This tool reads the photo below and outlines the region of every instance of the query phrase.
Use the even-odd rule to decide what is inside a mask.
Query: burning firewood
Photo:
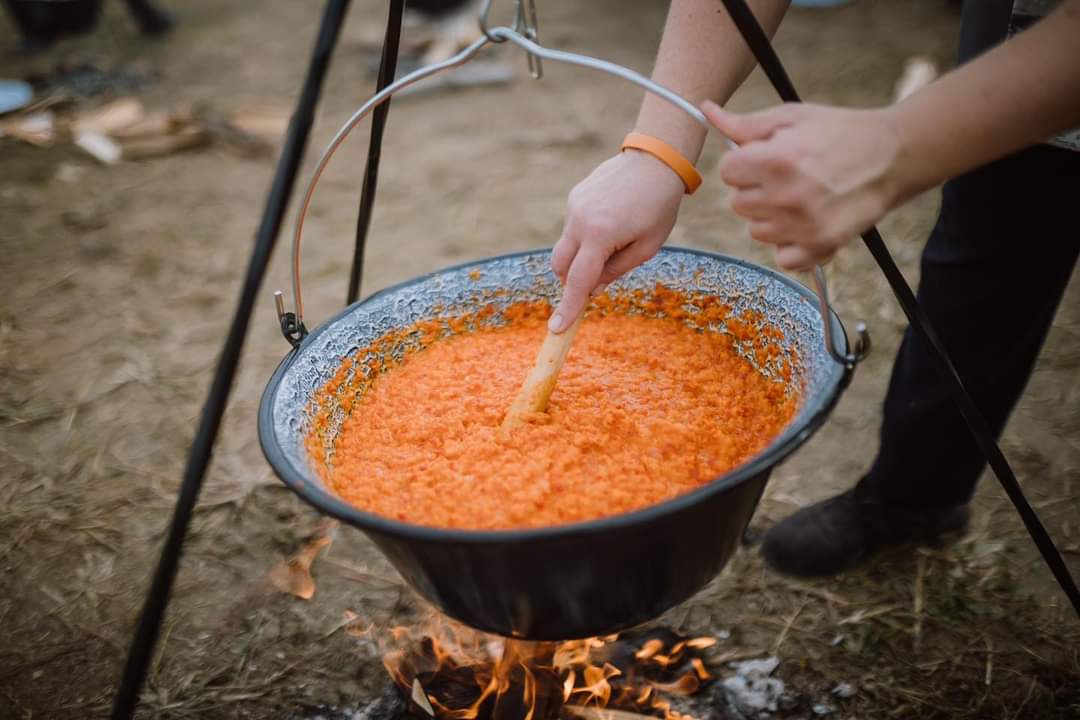
[[[394,645],[384,656],[384,664],[414,715],[439,720],[573,720],[637,720],[641,718],[661,718],[665,720],[694,720],[673,710],[668,696],[697,694],[714,679],[705,664],[703,652],[717,642],[711,638],[684,638],[662,627],[641,633],[556,643],[537,643],[493,638],[433,615],[431,623],[416,628],[395,628],[392,633]]]
[[[412,686],[412,691],[410,696],[410,700],[425,713],[431,717],[435,717],[435,712],[429,700],[423,687],[418,679],[414,679]]]

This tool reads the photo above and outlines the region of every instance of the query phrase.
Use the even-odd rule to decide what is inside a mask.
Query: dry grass
[[[761,655],[776,654],[783,660],[778,673],[801,693],[824,699],[838,683],[849,683],[858,690],[851,700],[832,699],[827,702],[859,717],[982,718],[1074,718],[1080,710],[1080,626],[1063,597],[1029,596],[1016,573],[1016,565],[1035,562],[1022,537],[992,538],[984,532],[975,532],[949,548],[898,551],[874,561],[867,568],[835,579],[810,583],[783,579],[764,570],[756,553],[743,552],[705,594],[671,616],[695,628],[728,627],[735,631],[730,643]]]

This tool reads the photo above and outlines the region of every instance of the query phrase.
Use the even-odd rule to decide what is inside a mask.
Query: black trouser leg
[[[956,365],[968,389],[994,431],[999,434],[1028,379],[1080,251],[1080,154],[1042,145],[992,164],[945,184],[941,213],[924,251],[918,297]],[[885,402],[879,454],[869,473],[859,482],[858,497],[908,508],[932,508],[968,502],[985,463],[953,402],[950,393],[918,339],[908,330],[897,356]]]

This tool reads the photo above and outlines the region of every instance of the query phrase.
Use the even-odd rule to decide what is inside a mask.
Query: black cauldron
[[[366,532],[414,589],[448,615],[480,630],[532,640],[561,640],[608,634],[650,620],[695,594],[723,568],[737,546],[761,496],[773,467],[806,441],[824,421],[850,379],[851,370],[829,354],[817,296],[792,279],[765,268],[717,254],[666,247],[658,256],[610,286],[609,293],[652,289],[657,282],[673,289],[718,296],[738,313],[750,309],[783,334],[783,352],[793,369],[789,387],[803,396],[800,407],[790,426],[755,458],[693,492],[635,512],[584,523],[516,531],[479,532],[421,527],[378,517],[345,503],[323,484],[304,450],[317,391],[338,371],[342,361],[389,332],[425,319],[473,312],[492,304],[496,310],[521,300],[556,299],[561,288],[549,269],[549,252],[539,251],[503,256],[443,270],[382,291],[344,310],[308,335],[279,365],[262,397],[258,421],[260,441],[269,463],[290,488],[320,511]],[[846,340],[840,320],[832,315],[832,335],[846,348]],[[346,416],[341,409],[330,413],[338,427]]]

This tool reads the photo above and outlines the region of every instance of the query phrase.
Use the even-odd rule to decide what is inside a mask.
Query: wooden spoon
[[[563,365],[582,320],[583,313],[563,332],[558,334],[548,331],[538,354],[534,366],[526,378],[503,420],[502,427],[504,432],[520,425],[527,414],[545,411]]]

